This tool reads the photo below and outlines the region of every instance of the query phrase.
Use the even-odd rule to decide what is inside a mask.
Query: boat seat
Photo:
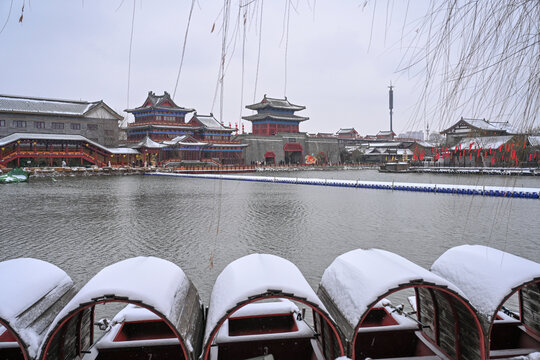
[[[530,348],[517,348],[515,349],[507,349],[495,350],[491,350],[489,354],[489,358],[493,359],[500,358],[509,358],[519,356],[527,355],[534,352],[538,352],[538,349]]]

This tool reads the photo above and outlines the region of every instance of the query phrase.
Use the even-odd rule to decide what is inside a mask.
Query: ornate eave
[[[264,113],[266,114],[256,114],[242,117],[242,119],[253,122],[256,121],[272,120],[281,121],[285,121],[297,123],[308,120],[310,118],[308,117],[303,117],[295,115],[276,115],[270,114]]]

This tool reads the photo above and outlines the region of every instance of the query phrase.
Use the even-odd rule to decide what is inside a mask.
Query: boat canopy
[[[460,353],[471,359],[482,359],[484,350],[482,328],[474,310],[461,290],[449,281],[396,254],[381,249],[357,249],[338,256],[323,274],[318,294],[351,344],[349,348],[352,353],[352,359],[360,351],[358,338],[363,336],[358,330],[371,309],[392,293],[409,288],[414,288],[416,307],[419,311],[417,317],[424,326],[419,326],[418,331],[428,338],[451,358],[458,358]],[[467,344],[463,344],[465,340],[454,335],[461,332],[467,334]]]
[[[484,320],[490,322],[494,319],[497,312],[508,298],[516,291],[524,287],[528,284],[540,284],[540,264],[509,253],[482,245],[463,245],[449,249],[436,260],[432,266],[432,271],[454,283],[463,291]]]
[[[204,341],[205,355],[209,350],[212,341],[222,324],[227,319],[243,306],[254,301],[266,298],[286,298],[302,302],[309,306],[326,320],[332,328],[342,356],[343,348],[334,323],[323,304],[300,271],[294,264],[287,260],[277,256],[266,254],[252,254],[236,260],[227,265],[217,278],[212,291],[208,313]]]
[[[75,315],[100,303],[113,302],[121,302],[132,303],[148,309],[161,317],[171,328],[179,340],[186,359],[195,359],[198,355],[197,351],[202,337],[203,307],[197,291],[192,283],[178,266],[169,261],[154,257],[135,257],[115,263],[103,269],[90,279],[56,317],[51,326],[47,335],[48,341],[41,350],[42,358],[48,357],[47,351],[54,339],[55,335],[62,326],[68,326],[70,320],[74,320]],[[82,335],[71,334],[78,337]]]
[[[338,256],[334,261],[325,271],[322,277],[321,286],[342,313],[350,326],[354,329],[367,311],[385,295],[397,289],[423,284],[431,284],[443,288],[449,288],[457,294],[463,295],[455,285],[435,274],[394,253],[378,249],[371,249],[367,250],[357,249]]]
[[[19,258],[0,262],[0,324],[6,327],[17,338],[25,359],[34,358],[45,336],[47,328],[52,320],[73,295],[73,283],[71,279],[63,270],[52,264],[41,260],[30,258]]]

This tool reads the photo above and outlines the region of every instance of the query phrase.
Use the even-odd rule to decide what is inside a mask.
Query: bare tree
[[[407,50],[399,70],[415,72],[420,68],[422,92],[414,118],[428,117],[440,119],[440,127],[456,121],[456,116],[479,117],[497,121],[509,121],[522,131],[530,131],[537,125],[540,106],[540,0],[454,0],[440,1],[432,0],[424,16],[417,22],[409,22],[407,26]]]

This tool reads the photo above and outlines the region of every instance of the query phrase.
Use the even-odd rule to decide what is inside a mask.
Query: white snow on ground
[[[321,282],[329,295],[352,327],[356,327],[362,316],[368,309],[369,305],[392,289],[415,280],[421,280],[451,289],[463,296],[462,292],[452,283],[398,255],[384,250],[376,249],[365,250],[357,249],[339,256],[334,261],[324,272]]]
[[[491,318],[502,304],[503,299],[516,287],[535,278],[540,277],[540,264],[499,250],[480,245],[462,245],[448,250],[437,259],[432,266],[432,271],[457,285],[466,295],[479,312]]]
[[[28,326],[28,318],[22,319],[20,316],[33,305],[45,297],[52,299],[49,304],[61,298],[69,288],[73,286],[72,280],[63,270],[52,264],[41,260],[30,258],[19,258],[0,262],[0,317],[9,323],[9,324],[27,346],[30,356],[34,357],[43,339],[43,334],[40,329],[35,329]],[[41,314],[40,309],[36,308],[36,317]]]
[[[223,316],[240,302],[245,301],[250,297],[265,293],[269,290],[280,290],[286,293],[291,293],[298,297],[303,297],[317,305],[326,312],[325,308],[298,268],[291,262],[277,256],[266,254],[252,254],[234,261],[225,267],[216,280],[211,296],[205,333],[204,342],[208,341],[210,334]]]

